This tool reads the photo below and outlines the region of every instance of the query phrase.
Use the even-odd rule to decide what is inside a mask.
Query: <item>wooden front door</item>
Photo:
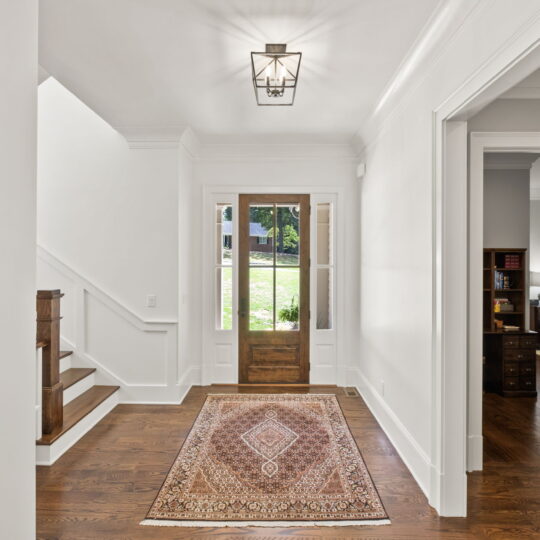
[[[239,383],[309,383],[309,320],[310,316],[309,297],[310,235],[310,195],[240,195],[239,208]]]

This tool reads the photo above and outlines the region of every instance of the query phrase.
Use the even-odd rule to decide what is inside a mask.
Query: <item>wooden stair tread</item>
[[[83,379],[96,371],[96,368],[70,368],[60,374],[60,380],[63,384],[64,390],[68,388]]]
[[[36,441],[36,445],[49,445],[53,443],[92,411],[110,396],[119,389],[119,386],[104,386],[96,385],[85,392],[66,405],[63,409],[63,425],[49,434],[43,435],[40,439]]]
[[[72,351],[60,351],[59,358],[60,359],[64,358],[71,355],[74,352]]]

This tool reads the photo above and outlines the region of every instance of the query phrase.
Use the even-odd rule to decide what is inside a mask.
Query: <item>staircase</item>
[[[41,403],[42,419],[42,432],[36,443],[36,464],[41,465],[51,465],[116,406],[119,401],[119,386],[95,385],[96,368],[73,366],[74,360],[72,351],[60,351],[60,300],[63,295],[58,289],[51,291],[38,291],[37,300],[37,345],[41,350],[41,376],[37,379],[42,381]]]

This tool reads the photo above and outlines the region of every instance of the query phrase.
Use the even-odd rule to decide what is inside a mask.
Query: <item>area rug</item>
[[[226,526],[313,526],[380,525],[389,523],[388,517],[334,395],[292,394],[264,394],[252,395],[209,395],[142,525],[207,527]]]

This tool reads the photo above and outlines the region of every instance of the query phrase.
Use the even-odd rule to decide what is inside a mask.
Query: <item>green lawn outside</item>
[[[252,268],[250,270],[250,330],[272,330],[272,323],[273,315],[272,308],[273,272],[271,268]],[[276,268],[276,312],[278,329],[288,329],[286,323],[280,323],[278,315],[281,308],[289,306],[294,296],[298,301],[299,293],[299,268]],[[232,329],[232,268],[223,268],[222,273],[222,329]],[[272,254],[258,253],[251,256],[249,261],[253,264],[272,264]],[[296,256],[284,254],[277,257],[282,264],[295,264],[297,260]]]

